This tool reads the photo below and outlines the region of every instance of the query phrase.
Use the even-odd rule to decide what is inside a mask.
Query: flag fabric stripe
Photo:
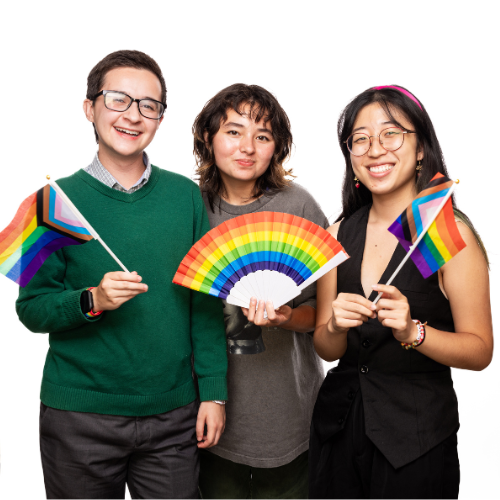
[[[449,221],[446,219],[447,211],[442,211],[436,218],[436,224],[437,230],[443,241],[445,246],[449,249],[450,254],[455,255],[459,250],[456,245],[450,233],[448,226]]]
[[[34,202],[30,204],[29,208],[25,209],[21,206],[14,219],[5,230],[0,233],[0,255],[2,255],[5,251],[23,232],[30,224],[36,215],[36,197]]]
[[[66,246],[81,244],[79,242],[69,237],[62,237],[50,242],[39,251],[21,275],[16,279],[16,283],[23,287],[26,286],[49,256],[56,251]]]
[[[35,193],[23,201],[16,214],[14,218],[11,222],[0,234],[0,244],[9,236],[11,232],[17,228],[26,216],[26,215],[36,202],[36,193]]]
[[[448,199],[438,215],[436,217],[436,211],[439,207],[453,185],[453,181],[438,173],[417,197],[389,228],[390,232],[395,235],[407,253],[411,251],[412,246],[418,239],[430,220],[434,219],[427,232],[422,238],[410,256],[425,279],[435,272],[466,246],[456,225],[451,198]]]
[[[37,199],[42,201],[41,203],[37,203],[37,212],[39,224],[43,225],[50,229],[78,240],[81,244],[89,241],[93,238],[87,229],[78,220],[77,225],[71,226],[55,218],[53,209],[56,197],[60,197],[51,185],[47,185],[37,193]],[[64,205],[64,200],[60,200]]]
[[[56,206],[62,207],[63,202],[61,198],[51,186],[48,186],[51,190],[47,193],[47,185],[44,189],[44,207],[48,207],[44,211],[44,219],[48,224],[49,220],[55,227],[59,226],[69,233],[73,232],[76,236],[81,237],[82,235],[89,234],[87,229],[76,219],[72,221],[67,221],[63,218],[57,217],[55,212]],[[46,200],[49,202],[45,204]]]
[[[43,230],[40,236],[35,236],[35,242],[24,250],[24,247],[20,247],[16,253],[12,255],[14,263],[9,265],[10,271],[5,275],[9,278],[14,280],[17,279],[16,273],[21,274],[30,263],[38,252],[46,245],[55,239],[64,237],[58,233],[50,231],[45,228],[38,228],[35,233],[39,230]]]
[[[10,270],[15,264],[19,258],[23,256],[42,235],[49,230],[44,227],[36,227],[36,217],[34,220],[35,224],[32,231],[28,234],[26,231],[18,238],[19,242],[15,242],[8,250],[4,258],[0,260],[0,273],[7,275]]]
[[[49,184],[23,201],[11,223],[0,234],[0,273],[22,286],[27,284],[45,261],[53,252],[69,245],[83,244],[93,239],[91,234],[73,213],[71,209],[53,187]]]

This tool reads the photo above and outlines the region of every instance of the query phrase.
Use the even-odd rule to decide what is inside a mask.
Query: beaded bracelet
[[[91,307],[91,310],[84,314],[86,317],[91,318],[98,316],[103,313],[102,309],[101,311],[94,312]],[[90,291],[96,287],[89,287],[85,290]]]
[[[425,329],[426,321],[423,325],[419,320],[412,320],[416,325],[418,330],[417,337],[415,341],[411,343],[407,343],[401,342],[401,345],[405,350],[414,349],[422,344],[425,338],[425,333],[426,333]]]

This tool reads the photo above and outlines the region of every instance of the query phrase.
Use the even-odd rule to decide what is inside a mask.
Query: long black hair
[[[392,85],[385,87],[369,88],[354,98],[346,107],[341,114],[338,123],[338,140],[345,159],[345,171],[342,189],[342,212],[336,222],[348,217],[362,207],[372,203],[372,193],[363,185],[355,186],[354,175],[351,162],[350,153],[345,142],[352,132],[354,124],[359,112],[366,106],[375,103],[379,104],[393,123],[401,128],[407,130],[393,115],[398,112],[408,119],[417,138],[417,151],[423,151],[422,168],[419,175],[415,170],[415,187],[417,193],[421,192],[437,172],[449,177],[440,145],[431,120],[422,103],[406,89],[398,85]],[[456,218],[465,223],[473,232],[488,262],[486,251],[477,231],[466,215],[457,208],[454,196],[452,196],[452,202]]]

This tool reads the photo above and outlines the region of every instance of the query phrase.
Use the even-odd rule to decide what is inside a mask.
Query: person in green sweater
[[[210,228],[199,188],[190,179],[152,166],[144,150],[154,138],[166,108],[166,87],[161,71],[154,59],[139,51],[118,51],[107,56],[90,71],[84,109],[87,119],[93,124],[99,151],[90,165],[57,183],[113,250],[134,273],[115,271],[116,264],[95,239],[84,245],[66,247],[52,254],[27,286],[21,289],[16,305],[19,318],[30,331],[49,334],[49,346],[41,387],[40,446],[47,498],[124,498],[126,483],[133,498],[194,498],[198,496],[198,449],[214,446],[224,430],[227,362],[222,306],[217,299],[171,283],[178,265],[193,244]],[[196,375],[201,404],[198,404],[193,369]]]

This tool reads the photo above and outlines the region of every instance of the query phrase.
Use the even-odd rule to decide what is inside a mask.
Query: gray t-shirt
[[[231,352],[248,352],[228,343],[228,394],[226,427],[218,445],[207,450],[226,459],[253,467],[270,468],[285,465],[309,448],[309,431],[313,408],[324,374],[322,363],[314,349],[311,334],[295,332],[279,328],[260,328],[248,323],[239,308],[225,304],[226,332],[239,330],[244,338],[248,339],[262,336],[265,349],[257,349],[255,354],[231,354]],[[265,211],[283,212],[302,217],[326,228],[328,221],[318,204],[305,189],[294,183],[275,195],[265,195],[250,204],[238,206],[232,205],[219,198],[215,199],[214,213],[210,208],[205,194],[204,199],[212,228],[227,220],[244,214]],[[288,305],[294,308],[303,305],[316,306],[315,294],[316,288],[314,283]]]

